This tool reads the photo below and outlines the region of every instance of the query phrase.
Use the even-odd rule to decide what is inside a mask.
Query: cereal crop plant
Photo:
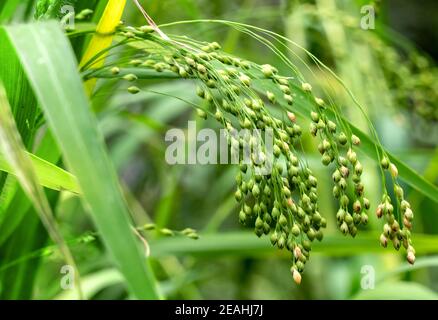
[[[402,250],[407,262],[413,265],[418,255],[415,250],[430,253],[436,240],[427,241],[413,232],[415,206],[410,204],[407,190],[415,190],[433,201],[438,201],[438,188],[384,147],[367,109],[343,80],[311,52],[279,33],[250,24],[222,19],[196,19],[156,24],[138,1],[39,1],[17,5],[34,14],[19,24],[3,24],[0,32],[2,64],[0,149],[0,191],[0,249],[1,293],[5,298],[32,297],[37,281],[37,272],[29,272],[27,284],[17,282],[33,261],[44,261],[45,257],[57,254],[79,275],[72,281],[80,297],[89,297],[83,285],[86,258],[80,255],[81,246],[97,248],[96,241],[104,244],[128,288],[129,293],[138,298],[159,298],[163,294],[157,281],[167,264],[155,260],[154,253],[163,239],[175,237],[203,243],[203,233],[190,227],[196,214],[181,227],[168,222],[171,202],[159,202],[156,208],[144,209],[127,177],[121,184],[116,172],[118,160],[129,146],[125,144],[117,151],[108,152],[108,145],[116,144],[118,136],[103,134],[126,117],[160,133],[171,125],[158,123],[147,115],[140,115],[110,106],[119,94],[124,102],[142,95],[152,95],[169,104],[176,101],[190,107],[205,125],[225,130],[228,151],[242,156],[247,145],[257,151],[236,165],[234,191],[228,190],[226,198],[234,197],[238,204],[233,219],[260,237],[279,250],[288,252],[291,275],[296,284],[300,284],[315,242],[324,253],[325,240],[334,234],[326,231],[332,222],[340,233],[354,237],[373,228],[381,231],[372,237],[374,245]],[[188,26],[225,28],[258,44],[270,57],[260,55],[255,59],[227,50],[224,43],[204,39],[202,35],[174,34],[174,30]],[[365,125],[358,129],[337,97],[308,74],[314,68],[336,83],[349,98],[350,107]],[[93,226],[69,234],[69,227],[62,220],[64,209],[73,214],[67,203],[79,199],[77,205],[91,216]],[[376,37],[370,40],[380,44],[379,57],[385,67],[384,74],[393,87],[404,91],[415,90],[415,85],[398,76],[397,70],[384,52],[385,44]],[[431,121],[435,121],[434,101],[419,93],[415,112]],[[60,10],[65,4],[77,8],[75,26],[62,29]],[[157,83],[189,83],[183,93],[164,92],[151,85]],[[134,25],[128,17],[120,22],[126,4],[136,15],[140,25]],[[25,233],[32,235],[20,250],[12,250]],[[368,173],[380,175],[373,181],[371,198],[366,180]],[[335,214],[320,200],[328,194],[336,209]],[[434,91],[427,80],[419,91]],[[165,213],[151,217],[145,212],[150,209]],[[272,131],[272,146],[263,136]],[[246,130],[257,135],[235,135]],[[47,231],[41,233],[39,217]],[[406,102],[406,95],[400,95],[397,101]],[[308,160],[318,153],[319,161]],[[368,223],[375,217],[384,221],[378,222]],[[16,291],[2,291],[11,285]],[[371,158],[377,166],[366,164]],[[262,171],[268,164],[270,172]],[[129,133],[135,128],[123,128]],[[326,172],[330,182],[321,173]]]

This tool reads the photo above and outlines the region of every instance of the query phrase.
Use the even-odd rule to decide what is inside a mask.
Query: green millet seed
[[[147,231],[156,229],[156,225],[152,223],[148,223],[150,224],[146,224],[141,228],[146,231]]]
[[[324,107],[325,105],[325,103],[323,99],[315,97],[315,103],[320,107]]]
[[[389,163],[390,165],[388,158],[384,157],[381,161],[381,165],[383,169],[388,169],[389,167]]]
[[[154,28],[152,26],[148,25],[143,25],[145,26],[141,26],[139,29],[142,33],[147,34],[154,32]]]
[[[308,83],[302,83],[302,90],[307,92],[311,92],[312,90],[312,86]]]
[[[186,235],[188,236],[186,237],[190,237],[188,238],[195,240],[197,240],[201,237],[196,233],[190,233]]]
[[[357,138],[357,136],[353,134],[351,138],[352,143],[355,145],[359,145],[361,141],[360,140],[358,136]]]
[[[138,59],[134,59],[132,60],[128,63],[134,66],[140,66],[143,62],[143,61]]]
[[[124,76],[123,75],[123,79],[130,82],[136,81],[138,79],[136,75],[132,74],[128,74]]]
[[[165,228],[164,228],[160,230],[161,234],[165,235],[166,236],[174,236],[175,234],[172,230]]]
[[[134,94],[136,94],[140,92],[140,89],[139,88],[135,86],[132,86],[127,89],[129,93]]]
[[[288,94],[286,94],[285,93],[284,98],[288,104],[288,105],[292,105],[294,100],[292,96]]]
[[[345,145],[346,144],[348,140],[347,139],[347,135],[346,137],[345,133],[341,132],[338,136],[338,141],[341,145]]]
[[[110,70],[113,75],[116,75],[120,73],[120,69],[117,67],[112,67],[114,68],[110,68],[112,69]]]

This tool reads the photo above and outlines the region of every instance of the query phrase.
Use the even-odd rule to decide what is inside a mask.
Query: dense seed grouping
[[[275,67],[267,64],[261,65],[224,53],[217,42],[209,43],[198,42],[181,36],[171,41],[165,41],[154,35],[154,29],[148,26],[137,28],[121,26],[117,33],[125,39],[120,44],[127,45],[135,41],[153,42],[154,46],[134,50],[134,55],[107,64],[98,70],[93,70],[91,63],[84,72],[89,76],[99,76],[99,72],[106,72],[126,82],[128,91],[133,94],[140,92],[140,88],[132,84],[138,79],[141,70],[172,73],[181,78],[192,79],[199,82],[196,93],[204,102],[204,107],[199,106],[196,111],[200,118],[214,117],[226,130],[229,149],[242,156],[247,146],[254,147],[249,159],[240,156],[239,172],[236,177],[237,189],[234,196],[240,205],[238,218],[241,223],[252,228],[257,236],[269,235],[270,242],[280,250],[288,250],[291,254],[291,272],[296,283],[300,283],[304,267],[309,258],[313,241],[323,239],[323,231],[327,223],[318,206],[318,181],[297,149],[300,145],[302,130],[293,111],[297,89],[311,100],[315,108],[311,113],[310,133],[321,140],[318,147],[324,166],[333,165],[333,195],[339,202],[339,209],[336,216],[339,229],[345,234],[356,235],[359,225],[367,225],[370,202],[364,195],[364,186],[361,180],[363,168],[354,149],[360,147],[360,138],[339,128],[344,125],[330,120],[326,114],[326,103],[321,99],[313,96],[311,84],[280,75]],[[397,250],[402,243],[407,250],[407,260],[412,263],[416,260],[410,237],[410,231],[413,215],[409,205],[403,197],[403,191],[396,181],[397,169],[385,156],[381,167],[390,170],[393,177],[397,197],[403,217],[401,227],[397,220],[387,190],[377,212],[379,217],[383,216],[387,219],[380,241],[385,247],[389,238]],[[267,108],[267,104],[283,106],[283,120],[275,116]],[[262,136],[271,130],[273,143],[271,149]],[[270,83],[262,91],[254,82]],[[353,195],[347,192],[349,185],[354,189]],[[267,173],[262,170],[269,164],[271,169]],[[237,134],[246,128],[246,134]],[[298,82],[299,88],[291,85]],[[253,136],[247,132],[257,132]]]

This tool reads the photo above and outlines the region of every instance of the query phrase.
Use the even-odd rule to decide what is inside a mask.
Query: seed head
[[[391,174],[394,178],[398,176],[398,170],[396,166],[392,163],[390,163],[389,168]]]
[[[258,216],[255,223],[255,227],[259,229],[263,227],[264,223],[262,219],[259,217]]]
[[[137,80],[137,76],[133,74],[128,74],[124,76],[123,79],[127,81],[132,82]]]
[[[353,134],[351,138],[353,144],[355,145],[359,145],[361,141],[360,142],[360,138]]]
[[[155,30],[154,29],[152,26],[147,25],[143,26],[142,26],[138,29],[145,34],[151,33]]]
[[[201,118],[205,120],[206,118],[207,120],[207,113],[203,110],[198,108],[197,111],[197,115]]]
[[[383,233],[382,235],[381,233],[380,237],[379,242],[380,240],[380,245],[381,243],[382,247],[386,248],[388,243],[388,240]]]
[[[347,153],[347,157],[351,164],[352,163],[353,165],[356,164],[357,160],[357,156],[355,152],[350,148]]]
[[[296,115],[293,113],[288,111],[287,114],[288,117],[291,122],[295,123],[296,121]]]
[[[239,188],[235,193],[235,198],[237,202],[240,202],[241,201],[243,197],[242,192]]]
[[[403,199],[404,195],[403,189],[398,185],[395,185],[394,188],[395,193],[398,199]]]
[[[269,78],[271,77],[276,73],[276,69],[270,65],[268,64],[266,64],[261,66],[262,67],[262,71],[265,76],[265,77]]]
[[[407,208],[404,214],[405,217],[408,221],[412,221],[413,219],[413,211],[409,208]]]
[[[292,266],[291,271],[293,278],[294,282],[298,285],[300,284],[302,279],[301,275],[295,267],[293,267]]]
[[[239,77],[239,79],[242,83],[244,86],[249,87],[251,84],[251,79],[247,76],[243,74],[242,73]]]
[[[383,234],[388,237],[390,236],[392,232],[391,227],[387,224],[385,224],[383,230]]]
[[[275,246],[278,240],[278,236],[277,231],[276,233],[275,231],[271,234],[270,239],[271,244]]]
[[[140,92],[140,89],[139,88],[135,86],[132,86],[127,89],[129,93],[134,94],[136,94]]]
[[[146,231],[152,230],[155,230],[156,229],[156,225],[152,223],[148,223],[150,224],[146,224],[141,228]]]
[[[116,75],[120,73],[120,69],[117,67],[112,67],[114,68],[110,68],[112,69],[110,70],[113,75]]]
[[[341,232],[345,235],[347,235],[348,231],[349,231],[348,226],[346,222],[343,222],[340,227]]]
[[[269,91],[268,90],[266,94],[268,99],[271,103],[275,103],[276,99],[275,95],[271,92]]]
[[[197,67],[198,72],[202,73],[203,74],[207,73],[207,71],[206,67],[202,64],[198,64]]]
[[[364,207],[367,211],[370,207],[370,202],[367,198],[363,198]]]
[[[406,228],[410,229],[412,228],[412,224],[408,219],[407,220],[405,216],[403,219],[403,224]]]
[[[312,86],[308,83],[302,83],[302,90],[307,92],[311,92],[312,90]]]
[[[410,250],[407,254],[407,260],[412,266],[415,262],[415,258],[416,260],[415,254],[411,251]]]
[[[293,254],[294,252],[294,256],[296,259],[300,259],[302,255],[302,252],[299,246],[295,246],[294,249]]]
[[[288,104],[288,105],[292,105],[293,103],[293,97],[291,95],[287,94],[286,95],[285,93],[284,98]]]
[[[341,145],[345,145],[346,144],[348,140],[347,139],[347,135],[346,137],[345,133],[341,132],[338,137],[338,141]]]
[[[209,46],[214,50],[219,50],[221,49],[221,45],[217,42],[211,42]]]
[[[319,119],[320,119],[318,113],[312,111],[311,113],[311,117],[312,121],[315,121],[313,122],[318,123]]]
[[[353,208],[354,212],[358,213],[360,212],[362,208],[361,209],[361,204],[359,200],[356,200],[353,204]]]
[[[291,231],[292,233],[295,237],[299,236],[301,232],[300,227],[296,224],[294,224]]]
[[[381,161],[381,165],[383,169],[388,169],[390,164],[389,161],[387,157],[384,157]]]
[[[260,194],[260,190],[258,185],[256,184],[255,183],[252,189],[252,193],[255,198],[258,198]]]
[[[142,60],[136,59],[134,59],[132,60],[128,63],[134,66],[138,66],[142,64]]]
[[[195,240],[197,240],[201,237],[196,233],[190,233],[186,235],[188,236],[186,237],[190,237],[188,238]]]
[[[282,214],[281,214],[278,221],[281,226],[283,227],[287,226],[288,222],[286,217]]]
[[[163,235],[168,236],[174,236],[174,232],[172,230],[165,228],[164,228],[160,230]]]
[[[324,107],[325,103],[323,99],[315,97],[315,101],[318,106],[320,107]]]
[[[328,125],[327,123],[329,129],[331,133],[335,133],[336,131],[336,124],[332,121],[328,121]]]

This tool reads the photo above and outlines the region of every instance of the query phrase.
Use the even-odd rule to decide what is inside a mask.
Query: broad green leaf
[[[159,297],[151,268],[132,232],[129,220],[129,212],[116,175],[107,155],[101,134],[98,130],[96,120],[92,114],[77,69],[74,56],[66,38],[56,23],[46,23],[10,26],[5,28],[10,40],[17,52],[55,138],[71,173],[75,175],[83,195],[83,199],[93,217],[107,247],[127,281],[129,287],[138,299],[151,299]]]

